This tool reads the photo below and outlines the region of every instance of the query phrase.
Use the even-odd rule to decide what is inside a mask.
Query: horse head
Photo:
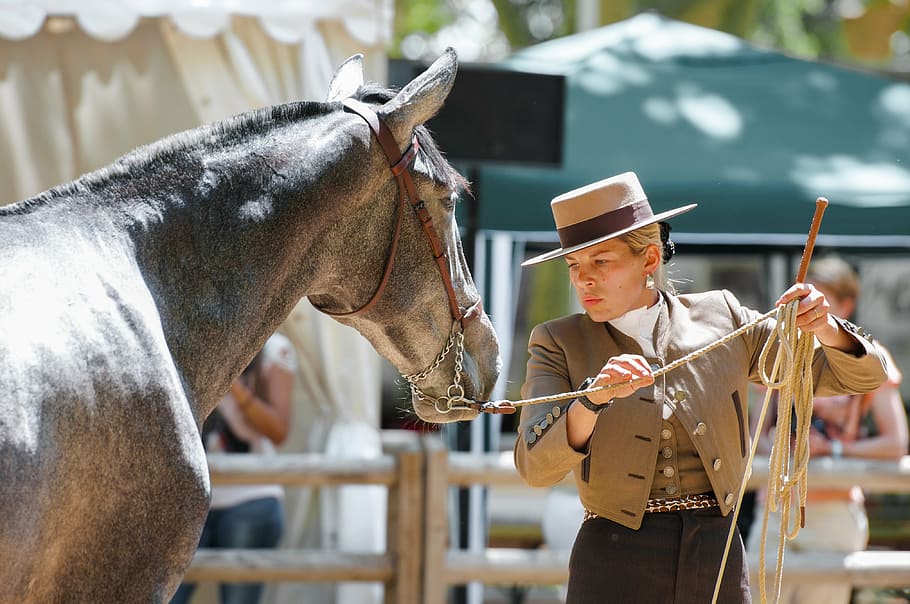
[[[388,218],[378,219],[373,211],[363,211],[359,218],[351,217],[353,237],[346,262],[374,265],[358,284],[340,280],[325,293],[308,296],[314,305],[363,334],[379,352],[397,368],[411,385],[413,409],[422,420],[435,423],[472,419],[478,410],[465,405],[465,401],[487,401],[500,371],[500,360],[497,340],[490,321],[480,305],[480,298],[464,257],[454,211],[460,189],[467,189],[467,183],[445,160],[423,124],[440,109],[454,83],[458,61],[450,48],[423,73],[396,93],[364,86],[360,56],[353,57],[340,66],[330,85],[328,102],[340,102],[352,110],[348,125],[358,133],[354,138],[370,148],[367,170],[386,173],[372,200],[362,207],[380,209]],[[357,260],[357,246],[375,250],[366,256],[373,260]],[[377,229],[376,225],[390,225],[384,230]]]

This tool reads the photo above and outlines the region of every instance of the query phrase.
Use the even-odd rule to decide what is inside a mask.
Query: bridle
[[[394,233],[381,278],[377,287],[367,302],[354,310],[343,312],[335,312],[319,309],[323,313],[336,318],[349,318],[365,312],[375,305],[386,289],[397,253],[406,205],[410,204],[427,238],[443,281],[453,322],[449,337],[442,349],[427,369],[419,373],[402,375],[408,381],[414,397],[432,403],[438,412],[447,413],[458,407],[476,408],[480,403],[465,398],[462,383],[464,344],[464,327],[469,321],[482,315],[483,311],[481,298],[465,309],[457,301],[445,249],[433,223],[432,216],[419,196],[410,169],[419,149],[419,142],[415,133],[412,137],[411,143],[402,154],[392,132],[371,107],[360,101],[349,98],[341,102],[346,109],[360,116],[368,125],[379,143],[390,165],[390,170],[397,180],[399,197]],[[441,397],[429,397],[420,390],[418,383],[427,379],[453,350],[455,360],[454,375],[445,395]]]

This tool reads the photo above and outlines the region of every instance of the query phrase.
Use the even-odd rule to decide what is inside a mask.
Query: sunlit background
[[[390,56],[411,59],[435,58],[445,46],[455,46],[465,61],[494,61],[504,58],[513,50],[546,40],[621,20],[643,11],[653,10],[672,18],[734,34],[760,45],[785,51],[801,57],[863,65],[899,73],[910,71],[910,4],[905,0],[651,0],[395,0],[395,37]]]
[[[423,65],[451,46],[457,50],[461,67],[455,90],[468,86],[468,67],[495,68],[511,75],[534,72],[562,74],[574,105],[543,106],[543,88],[537,88],[535,120],[553,114],[565,130],[552,165],[525,166],[459,161],[457,167],[477,186],[459,205],[463,241],[503,346],[505,372],[497,394],[515,399],[523,378],[528,331],[533,324],[577,309],[560,262],[519,271],[520,259],[553,245],[548,205],[551,195],[616,168],[639,170],[653,203],[699,202],[699,210],[674,221],[680,249],[671,269],[681,291],[726,287],[753,308],[765,310],[794,275],[815,195],[832,196],[821,233],[838,235],[815,253],[837,250],[859,269],[863,290],[856,319],[888,345],[906,374],[910,367],[910,220],[893,220],[910,212],[910,0],[265,0],[0,0],[0,205],[28,197],[107,164],[139,145],[253,108],[290,101],[323,99],[334,69],[353,53],[363,53],[366,78],[389,83],[397,62]],[[314,452],[340,457],[379,456],[385,434],[407,430],[439,431],[452,450],[509,451],[515,438],[515,418],[489,418],[443,429],[419,424],[408,410],[407,393],[398,374],[355,333],[316,313],[303,301],[282,327],[297,347],[300,366],[292,433],[282,452]],[[288,493],[286,547],[384,551],[384,486],[300,489]],[[539,545],[542,490],[487,491],[453,494],[449,525],[453,545]],[[268,588],[266,604],[381,602],[381,585],[275,583]],[[884,547],[910,548],[910,495],[873,497],[873,544]],[[471,594],[457,593],[453,603],[559,601],[554,590],[536,594],[475,586]],[[507,91],[503,98],[476,94],[498,121],[526,99]],[[735,232],[711,232],[747,210],[751,212]],[[335,515],[343,498],[356,513]],[[473,130],[475,143],[492,139],[489,132]],[[210,585],[197,602],[216,602]],[[910,379],[902,384],[905,402],[910,400]]]

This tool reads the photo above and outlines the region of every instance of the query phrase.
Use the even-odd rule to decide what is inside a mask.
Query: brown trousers
[[[701,509],[645,514],[641,529],[633,530],[604,518],[597,517],[583,523],[576,538],[570,561],[567,604],[711,604],[718,572],[732,516],[722,517],[717,507]],[[717,604],[751,604],[748,567],[742,540],[737,529],[734,534]]]

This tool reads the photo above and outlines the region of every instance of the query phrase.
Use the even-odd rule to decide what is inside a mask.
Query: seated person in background
[[[264,347],[236,380],[203,425],[203,444],[208,452],[273,454],[277,445],[285,441],[289,433],[293,384],[296,367],[296,359],[291,341],[276,332],[267,341]],[[283,532],[284,521],[282,485],[268,485],[212,485],[210,510],[199,541],[199,548],[275,548]],[[218,586],[222,604],[258,604],[264,586],[259,583],[225,583]],[[184,604],[190,600],[196,584],[185,583],[180,586],[170,603]]]
[[[875,391],[863,394],[816,397],[813,402],[813,414],[809,437],[811,457],[851,457],[888,460],[897,460],[908,451],[908,421],[898,387],[901,381],[901,374],[887,350],[877,342],[888,364],[888,380]],[[806,525],[787,546],[787,552],[852,552],[866,549],[869,539],[869,528],[862,489],[858,485],[848,489],[830,489],[812,488],[810,479],[806,505]],[[831,313],[848,319],[854,314],[860,292],[858,276],[849,264],[834,255],[811,262],[806,280],[823,293],[829,301]],[[852,587],[848,582],[826,582],[797,587],[784,582],[779,603],[823,602],[827,604],[850,603]],[[757,562],[759,556],[764,507],[763,493],[757,506],[748,545],[750,559]],[[767,455],[771,449],[776,411],[770,408],[760,437],[758,452]],[[779,516],[774,512],[769,519],[766,556],[777,555]],[[754,595],[758,593],[758,584],[753,587]]]

